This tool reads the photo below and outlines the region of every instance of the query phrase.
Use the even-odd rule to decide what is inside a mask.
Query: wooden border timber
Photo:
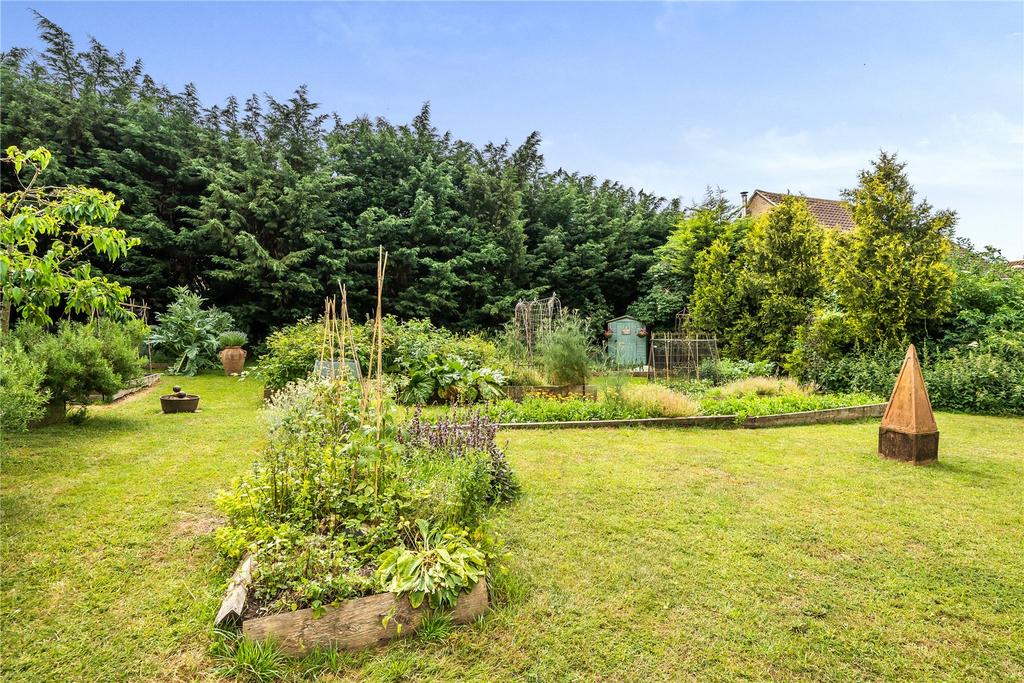
[[[383,644],[397,637],[408,635],[416,631],[426,612],[425,608],[412,608],[407,595],[383,593],[343,601],[334,606],[327,606],[318,617],[311,608],[250,619],[243,618],[248,590],[252,580],[253,560],[247,556],[233,575],[215,620],[215,627],[236,630],[254,640],[274,640],[287,655],[298,657],[308,654],[313,648],[331,646],[341,649],[352,650]],[[469,592],[460,596],[451,615],[455,624],[468,624],[487,611],[489,599],[486,578],[481,578]],[[382,625],[387,617],[387,627]]]
[[[498,429],[570,429],[593,428],[646,427],[728,427],[752,429],[770,427],[845,422],[871,418],[881,417],[887,403],[762,416],[753,416],[740,420],[737,415],[724,415],[660,418],[649,418],[608,420],[508,423],[497,424]]]

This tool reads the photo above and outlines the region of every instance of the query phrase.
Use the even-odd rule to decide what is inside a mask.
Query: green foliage
[[[288,384],[272,398],[266,413],[270,441],[264,453],[230,490],[218,494],[217,505],[231,522],[215,534],[219,549],[233,560],[252,552],[256,562],[253,593],[257,612],[272,613],[305,607],[319,610],[342,599],[372,592],[383,580],[371,578],[384,551],[424,553],[425,566],[432,567],[429,580],[417,578],[416,588],[395,588],[428,594],[432,606],[451,604],[469,577],[476,581],[488,557],[487,544],[475,535],[471,544],[464,529],[478,526],[498,494],[490,481],[497,451],[493,427],[479,421],[473,428],[437,430],[418,422],[409,427],[396,423],[392,399],[385,396],[380,407],[363,399],[357,380],[308,379]],[[418,519],[438,532],[424,536],[411,522]],[[442,563],[454,558],[456,569]],[[426,557],[440,557],[443,567]]]
[[[806,322],[821,291],[821,258],[823,230],[816,222],[801,197],[786,196],[780,204],[758,218],[746,239],[737,285],[740,297],[739,316],[726,337],[726,346],[743,356],[780,364],[792,352],[796,330]]]
[[[52,323],[50,310],[61,305],[65,312],[120,312],[118,305],[128,297],[130,289],[92,270],[88,258],[100,258],[113,262],[125,256],[139,241],[112,227],[121,205],[112,194],[85,187],[55,187],[39,185],[40,177],[50,164],[53,155],[43,147],[24,152],[15,146],[9,146],[0,161],[13,167],[17,187],[8,191],[6,182],[0,197],[0,281],[0,290],[5,308],[0,323],[0,334],[8,331],[10,304],[29,322],[44,325]],[[21,177],[24,170],[32,171],[26,180]]]
[[[1017,342],[1016,350],[1009,348],[994,349],[981,346],[944,352],[932,351],[922,359],[922,371],[934,409],[1009,415],[1024,415],[1024,337]],[[902,363],[903,350],[895,349],[840,357],[825,363],[819,368],[815,379],[823,387],[833,391],[868,391],[887,396],[891,391]]]
[[[418,532],[416,547],[395,546],[379,556],[377,575],[381,590],[403,594],[408,593],[411,606],[416,609],[426,601],[432,609],[449,609],[454,607],[460,593],[469,590],[484,576],[486,569],[486,558],[483,552],[474,547],[464,532],[431,530],[428,521],[417,519],[416,524]]]
[[[255,375],[263,379],[267,387],[276,390],[281,389],[290,382],[303,379],[309,376],[315,363],[319,359],[323,342],[323,324],[304,319],[296,323],[272,332],[265,342],[267,350],[254,371]]]
[[[150,334],[150,328],[139,319],[130,317],[122,321],[103,318],[94,324],[93,329],[101,344],[104,356],[110,364],[114,374],[120,378],[122,384],[140,376],[140,349]]]
[[[22,324],[13,333],[19,338],[34,361],[45,368],[44,385],[55,399],[67,401],[86,401],[92,392],[110,397],[140,373],[138,362],[138,341],[145,328],[135,321],[124,325],[111,321],[104,321],[98,325],[66,322],[60,324],[56,332],[52,334],[32,325]]]
[[[727,383],[751,377],[767,377],[773,375],[776,370],[776,365],[770,361],[753,361],[738,359],[721,358],[717,362],[713,360],[708,360],[701,363],[700,372],[702,378],[708,379],[717,384]]]
[[[871,168],[860,173],[858,187],[843,193],[851,205],[855,226],[852,234],[835,233],[831,237],[826,253],[836,299],[849,317],[855,339],[865,344],[900,345],[926,334],[929,327],[936,329],[950,311],[954,273],[946,260],[956,216],[952,211],[934,211],[927,201],[916,201],[916,194],[905,173],[905,163],[900,163],[895,156],[882,152]]]
[[[528,396],[521,401],[503,400],[490,404],[487,409],[487,413],[502,422],[534,422],[579,421],[619,419],[633,419],[662,416],[661,409],[647,402],[633,402],[623,397],[615,396],[602,400],[592,400],[575,397],[558,397]]]
[[[50,391],[43,386],[45,375],[45,366],[31,357],[16,338],[0,338],[0,433],[26,430],[29,423],[42,417],[45,412],[45,406],[50,397]]]
[[[498,397],[505,380],[502,372],[486,365],[499,363],[494,344],[477,335],[456,335],[425,320],[398,321],[389,315],[384,321],[383,370],[396,382],[398,400],[407,404],[427,403],[432,401],[453,402],[474,402]],[[323,325],[304,320],[272,333],[267,340],[267,353],[262,357],[256,372],[272,389],[279,389],[289,382],[307,377],[322,353]],[[364,348],[370,333],[365,325],[352,325],[358,348]],[[360,364],[365,374],[372,360],[359,351]]]
[[[689,208],[683,218],[677,222],[667,241],[655,250],[655,262],[646,274],[644,283],[647,294],[629,308],[631,314],[653,326],[668,327],[674,323],[674,316],[690,301],[701,265],[697,258],[716,241],[720,241],[719,251],[731,252],[734,256],[741,251],[741,243],[752,222],[749,218],[739,218],[739,208],[729,202],[721,189],[713,190],[708,188],[703,201]]]
[[[951,293],[951,313],[943,324],[940,336],[943,347],[966,349],[968,344],[981,343],[1007,333],[1024,333],[1024,271],[1010,268],[998,252],[989,248],[980,251],[964,240],[960,240],[954,247],[948,260],[956,275]]]
[[[286,673],[287,657],[273,640],[253,640],[239,634],[220,632],[211,649],[211,655],[219,662],[218,673],[248,683],[269,683],[283,679]]]
[[[575,313],[569,313],[561,316],[554,321],[550,329],[540,336],[537,343],[537,351],[539,364],[550,383],[558,385],[584,385],[589,378],[591,369],[592,335],[589,329],[589,321]]]
[[[948,261],[956,276],[951,296],[952,311],[930,342],[927,338],[918,342],[923,371],[933,406],[938,409],[970,411],[997,414],[1024,414],[1024,405],[1020,397],[1024,364],[1024,275],[1008,267],[1004,259],[991,250],[976,251],[968,242],[959,242]],[[797,352],[791,360],[790,370],[806,381],[813,381],[832,391],[869,391],[888,396],[898,373],[905,350],[902,345],[881,346],[870,350],[847,352],[854,344],[855,333],[849,317],[837,311],[820,311],[807,329],[801,332]]]
[[[651,251],[665,240],[678,214],[677,203],[591,176],[544,168],[540,134],[532,133],[520,144],[471,144],[433,126],[429,106],[404,125],[369,116],[345,120],[321,109],[303,87],[284,100],[262,95],[204,104],[192,84],[174,94],[123,54],[95,42],[79,51],[65,30],[37,14],[42,46],[37,60],[15,47],[4,53],[0,74],[0,139],[43,144],[53,150],[60,182],[114,191],[125,200],[118,220],[140,243],[110,271],[158,311],[169,305],[169,287],[189,286],[232,315],[253,341],[320,309],[325,292],[336,292],[339,273],[344,275],[354,315],[370,310],[378,244],[390,251],[389,278],[385,294],[394,313],[402,319],[425,318],[458,331],[490,328],[507,319],[516,301],[557,290],[566,306],[586,311],[598,321],[620,312],[640,295],[639,281],[654,261]],[[4,191],[17,186],[10,172],[1,177]]]
[[[694,329],[722,336],[734,323],[738,314],[740,305],[738,281],[740,266],[736,262],[738,254],[734,252],[740,248],[741,244],[733,244],[723,238],[717,238],[708,248],[697,255],[694,262],[696,271],[694,286],[690,302],[691,325]]]
[[[218,340],[221,333],[233,324],[230,315],[215,308],[203,308],[204,298],[183,287],[173,289],[175,300],[164,313],[157,313],[157,324],[151,338],[154,344],[176,359],[167,372],[171,374],[193,375],[201,369],[215,364],[216,353],[220,348]]]
[[[432,643],[442,642],[452,631],[455,625],[452,617],[450,613],[445,611],[429,611],[422,619],[417,627],[416,634],[417,639],[423,642]]]
[[[788,393],[780,395],[770,396],[751,394],[718,399],[706,396],[701,402],[702,413],[709,415],[736,415],[739,422],[749,416],[770,415],[883,403],[886,399],[879,395],[868,393],[818,394],[795,393]]]
[[[218,335],[218,346],[222,349],[230,347],[240,347],[245,345],[247,341],[247,336],[242,332],[235,330],[228,330]]]

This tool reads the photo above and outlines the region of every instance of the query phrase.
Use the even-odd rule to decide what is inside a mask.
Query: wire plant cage
[[[701,379],[701,365],[710,362],[717,366],[719,355],[716,335],[692,329],[689,312],[684,310],[676,315],[676,329],[672,332],[653,333],[651,337],[651,350],[649,362],[651,379],[678,377]]]
[[[516,336],[524,346],[528,357],[532,360],[537,342],[545,333],[551,330],[554,322],[561,314],[561,304],[556,294],[550,297],[528,301],[519,301],[515,307],[514,326]]]

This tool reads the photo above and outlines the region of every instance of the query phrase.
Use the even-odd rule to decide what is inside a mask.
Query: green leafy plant
[[[247,341],[247,336],[242,332],[235,330],[229,330],[219,334],[218,339],[218,346],[222,349],[230,347],[240,347],[245,345]]]
[[[424,615],[419,624],[416,631],[416,635],[419,640],[430,643],[436,643],[442,641],[450,634],[454,627],[454,620],[449,612],[437,610],[430,610]]]
[[[592,335],[589,329],[589,321],[573,312],[559,317],[553,324],[551,330],[541,336],[537,345],[540,365],[552,384],[575,385],[584,385],[590,377],[592,342]]]
[[[470,590],[484,575],[486,570],[486,559],[484,553],[471,544],[464,529],[431,530],[427,521],[421,519],[416,522],[418,533],[415,547],[395,546],[384,553],[379,557],[377,576],[381,590],[409,595],[411,607],[417,608],[426,602],[432,609],[453,608],[461,592]]]
[[[93,392],[110,397],[138,374],[137,350],[135,354],[136,363],[124,362],[121,356],[123,349],[111,348],[118,360],[117,371],[107,356],[108,350],[92,325],[64,321],[60,324],[56,332],[52,334],[32,325],[19,325],[14,334],[23,341],[26,349],[32,357],[45,368],[44,386],[50,391],[53,398],[64,401],[86,401]],[[108,340],[115,334],[109,332]]]
[[[96,311],[119,312],[118,305],[130,295],[130,289],[94,271],[86,259],[91,253],[115,262],[140,242],[112,226],[122,205],[112,194],[85,187],[54,187],[41,185],[38,180],[53,159],[51,153],[42,147],[26,152],[10,145],[1,161],[12,168],[20,186],[16,191],[0,193],[0,296],[0,335],[8,332],[11,308],[15,308],[25,320],[42,325],[53,323],[49,310],[62,304],[65,312],[89,313]],[[30,170],[30,178],[21,180],[23,170]]]
[[[171,374],[193,375],[201,369],[213,365],[219,348],[218,337],[233,323],[230,315],[215,308],[203,308],[204,298],[182,287],[172,289],[175,299],[165,313],[157,314],[157,325],[152,334],[151,341],[177,360],[168,368]]]
[[[748,416],[754,416],[780,414],[884,403],[886,399],[878,395],[866,393],[828,394],[809,394],[792,393],[780,395],[769,396],[753,394],[723,398],[706,398],[701,400],[702,413],[709,415],[736,415],[739,422]]]
[[[218,670],[222,675],[233,677],[237,680],[255,683],[268,683],[281,680],[285,676],[287,659],[285,655],[273,640],[253,640],[237,634],[219,631],[211,649],[212,656],[220,663]]]
[[[50,390],[44,387],[45,373],[45,365],[33,359],[24,349],[18,339],[4,338],[0,342],[0,431],[16,432],[25,430],[31,422],[42,417],[45,411],[45,406],[50,397]]]

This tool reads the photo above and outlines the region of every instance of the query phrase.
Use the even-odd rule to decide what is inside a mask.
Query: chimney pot
[[[748,214],[747,210],[748,198],[748,192],[744,191],[740,193],[741,195],[741,216],[747,216]]]

